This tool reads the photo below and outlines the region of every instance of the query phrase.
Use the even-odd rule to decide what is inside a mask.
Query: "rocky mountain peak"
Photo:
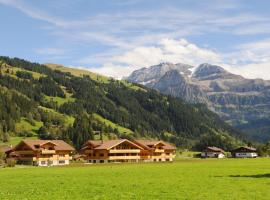
[[[197,69],[195,71],[193,75],[193,77],[199,78],[202,77],[206,77],[210,75],[216,74],[229,73],[221,67],[216,65],[213,65],[206,63],[203,64],[199,65]]]

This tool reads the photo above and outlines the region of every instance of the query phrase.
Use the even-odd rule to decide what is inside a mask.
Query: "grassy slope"
[[[43,122],[39,122],[34,120],[35,124],[36,125],[32,125],[24,118],[23,117],[19,123],[16,123],[15,130],[16,128],[16,132],[21,132],[25,131],[30,132],[34,134],[36,134],[40,127],[43,126]]]
[[[89,76],[94,80],[101,82],[107,83],[110,79],[110,78],[88,71],[89,70],[78,69],[66,67],[62,65],[56,64],[47,64],[45,65],[51,68],[51,69],[58,70],[64,72],[68,72],[75,76],[85,76],[83,75]]]
[[[0,147],[5,147],[9,146],[13,145],[11,146],[16,146],[21,140],[25,139],[29,140],[33,139],[37,139],[37,137],[35,136],[31,137],[10,137],[10,138],[9,142],[5,143],[0,142]]]
[[[108,126],[110,126],[114,129],[115,128],[117,128],[121,134],[127,134],[125,135],[131,134],[134,132],[130,130],[131,129],[126,128],[114,123],[109,120],[108,120],[97,114],[94,114],[94,118],[104,123]]]
[[[49,67],[52,69],[58,70],[64,72],[68,72],[75,76],[84,76],[82,75],[90,76],[90,78],[96,81],[104,83],[109,83],[109,82],[111,78],[91,72],[91,71],[81,69],[77,69],[63,66],[64,65],[52,64],[47,64],[45,65]],[[126,80],[122,80],[124,81],[121,81],[124,85],[132,89],[136,90],[140,89],[144,91],[146,91],[145,89],[133,84],[126,81]]]
[[[11,66],[8,65],[4,63],[0,63],[1,67],[2,66],[1,70],[2,74],[12,76],[10,77],[17,78],[16,73],[18,71],[24,71],[32,74],[33,76],[33,78],[38,79],[41,77],[46,77],[44,76],[46,75],[42,74],[36,72],[30,71],[23,69]],[[7,72],[8,69],[8,74]]]
[[[229,200],[248,199],[270,199],[269,184],[270,170],[269,172],[270,159],[226,159],[222,160],[212,159],[205,160],[195,159],[184,160],[172,163],[131,164],[97,165],[61,167],[41,168],[36,167],[24,168],[10,168],[0,170],[0,183],[1,187],[0,194],[0,199],[35,199],[40,196],[43,199],[148,199],[202,199],[221,200],[225,199]]]

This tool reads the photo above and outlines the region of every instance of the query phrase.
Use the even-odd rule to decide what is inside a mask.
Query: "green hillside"
[[[0,139],[6,143],[11,137],[24,136],[36,136],[43,139],[63,139],[79,148],[86,140],[97,138],[97,133],[101,132],[104,138],[153,138],[166,140],[184,148],[194,148],[199,149],[207,145],[217,145],[227,150],[241,143],[241,134],[222,121],[217,115],[208,110],[204,105],[188,105],[179,99],[161,94],[154,90],[148,89],[142,86],[123,81],[115,80],[86,71],[68,68],[58,65],[43,65],[16,58],[0,57],[0,108]]]

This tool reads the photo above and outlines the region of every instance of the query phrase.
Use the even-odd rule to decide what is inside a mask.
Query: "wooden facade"
[[[151,161],[154,162],[158,162],[173,161],[175,154],[176,148],[162,141],[158,141],[140,140],[130,141],[126,139],[121,140],[97,141],[90,140],[84,144],[81,150],[81,154],[85,155],[87,161],[91,163],[97,163],[120,162],[137,162],[142,161],[147,162]]]
[[[98,163],[119,162],[138,162],[140,159],[140,153],[142,149],[141,147],[130,141],[126,139],[123,139],[119,140],[114,140],[104,141],[100,140],[98,141],[90,140],[85,143],[82,148],[81,151],[82,154],[85,155],[87,161],[91,163]]]
[[[22,140],[17,146],[13,148],[12,153],[9,154],[9,158],[17,159],[16,160],[18,164],[27,164],[39,166],[43,166],[64,165],[68,165],[70,160],[72,159],[71,154],[75,149],[68,144],[61,140]]]
[[[146,162],[160,162],[173,161],[173,160],[175,157],[176,152],[176,148],[173,146],[163,141],[143,140],[134,140],[134,144],[135,143],[143,148],[143,149],[140,154],[142,160]]]

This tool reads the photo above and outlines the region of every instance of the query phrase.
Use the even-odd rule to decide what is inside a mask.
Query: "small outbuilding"
[[[224,158],[225,156],[225,151],[223,149],[216,147],[207,147],[202,151],[201,156],[203,158]]]
[[[256,148],[250,147],[240,147],[231,151],[232,157],[237,158],[254,158],[258,157],[258,154]]]

